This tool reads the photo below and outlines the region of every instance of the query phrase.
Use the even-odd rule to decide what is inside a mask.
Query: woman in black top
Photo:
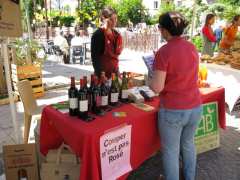
[[[101,16],[102,26],[96,30],[93,34],[91,41],[91,54],[94,71],[96,75],[100,77],[101,72],[104,71],[108,79],[109,78],[110,78],[112,73],[118,73],[118,57],[122,51],[122,38],[120,34],[114,29],[117,23],[117,16],[116,11],[115,11],[111,8],[104,8],[101,13]]]

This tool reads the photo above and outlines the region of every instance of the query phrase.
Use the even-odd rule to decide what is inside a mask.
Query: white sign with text
[[[109,132],[100,137],[100,155],[101,161],[102,179],[105,180],[114,180],[128,172],[133,169],[132,168],[130,162],[130,158],[131,136],[131,130],[132,126],[131,125],[127,125]]]

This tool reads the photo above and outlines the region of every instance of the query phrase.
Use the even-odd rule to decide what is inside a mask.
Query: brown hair
[[[100,17],[101,21],[102,21],[107,18],[110,18],[113,14],[117,14],[116,10],[112,9],[114,8],[108,7],[104,7],[106,8],[102,9]]]
[[[187,27],[188,23],[184,17],[178,12],[168,12],[161,15],[160,14],[159,21],[159,27],[162,28],[166,29],[172,36],[179,36],[183,34],[185,28]]]
[[[233,23],[239,20],[240,16],[240,15],[235,15],[232,20],[232,24]]]
[[[209,21],[216,16],[215,15],[215,14],[210,13],[212,14],[207,14],[205,21],[205,26],[208,26],[209,25]]]

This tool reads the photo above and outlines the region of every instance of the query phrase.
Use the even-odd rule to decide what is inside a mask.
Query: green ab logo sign
[[[203,107],[203,113],[201,119],[201,120],[195,134],[195,137],[199,137],[209,135],[213,133],[217,132],[218,128],[218,109],[217,102],[211,102],[213,103],[204,104]]]

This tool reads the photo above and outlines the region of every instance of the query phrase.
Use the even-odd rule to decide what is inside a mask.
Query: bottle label
[[[104,106],[108,105],[108,96],[102,96],[101,99],[101,105]]]
[[[118,99],[119,93],[111,93],[111,102],[113,103],[118,102]]]
[[[78,107],[78,99],[76,98],[69,98],[69,108],[72,109],[77,109]]]
[[[97,108],[99,106],[101,106],[101,96],[97,95],[96,98],[96,104]]]
[[[122,90],[122,93],[121,98],[123,99],[127,99],[129,94],[129,91],[127,90]]]
[[[88,100],[82,100],[84,101],[79,101],[79,110],[80,112],[84,112],[88,111]]]

